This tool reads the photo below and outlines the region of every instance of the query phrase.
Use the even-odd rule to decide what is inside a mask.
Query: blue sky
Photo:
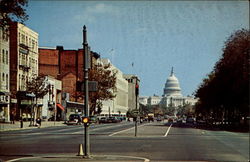
[[[208,73],[211,72],[216,62],[221,56],[224,43],[233,32],[242,28],[249,28],[249,3],[246,1],[143,1],[54,1],[39,1],[31,0],[27,9],[29,15],[29,19],[26,23],[27,26],[39,33],[39,46],[54,47],[58,45],[63,45],[65,49],[75,49],[82,48],[82,26],[86,24],[88,33],[88,42],[92,50],[98,53],[104,58],[108,58],[113,61],[113,64],[126,74],[135,74],[139,76],[141,80],[140,91],[140,96],[162,95],[166,80],[170,74],[171,68],[173,65],[175,75],[179,80],[183,95],[191,95],[197,88]]]

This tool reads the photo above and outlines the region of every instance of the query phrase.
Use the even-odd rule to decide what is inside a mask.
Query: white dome
[[[165,85],[164,92],[163,96],[182,96],[181,92],[181,88],[180,88],[178,79],[174,76],[173,71],[173,67],[171,73],[171,74],[168,78]]]

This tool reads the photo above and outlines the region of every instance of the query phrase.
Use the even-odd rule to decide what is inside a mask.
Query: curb
[[[86,158],[82,157],[84,156],[80,156],[74,155],[76,156],[70,155],[47,155],[45,156],[41,156],[25,157],[14,159],[6,161],[7,162],[16,162],[21,161],[25,162],[32,161],[45,161],[58,162],[56,161],[65,162],[72,161],[77,162],[84,161],[99,162],[103,161],[104,162],[138,162],[150,162],[150,160],[146,158],[133,156],[112,155],[91,155],[90,157]]]

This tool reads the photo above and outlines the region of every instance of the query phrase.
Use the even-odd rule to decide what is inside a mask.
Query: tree
[[[250,30],[241,29],[230,36],[228,40],[226,41],[223,49],[223,53],[221,58],[216,64],[213,70],[203,82],[200,86],[196,92],[196,96],[200,99],[196,106],[196,110],[200,113],[211,114],[213,118],[221,119],[226,118],[231,119],[235,119],[239,120],[239,117],[244,117],[248,116],[249,112],[249,107],[248,103],[249,97],[249,65],[250,61],[249,57],[250,45]]]
[[[33,94],[35,99],[35,108],[33,109],[34,113],[33,119],[35,120],[36,118],[37,102],[38,99],[41,98],[42,98],[49,92],[50,88],[49,89],[50,85],[46,82],[47,79],[45,75],[38,75],[40,76],[35,76],[29,81],[28,81],[26,85],[27,85],[26,90],[28,94]],[[31,115],[32,117],[32,114]]]
[[[28,19],[28,15],[26,13],[26,9],[23,7],[27,7],[28,3],[28,0],[0,0],[0,27],[5,28],[10,22],[14,21],[18,21],[22,22],[22,23]]]
[[[97,114],[101,113],[102,105],[102,101],[107,100],[113,99],[116,95],[115,96],[116,86],[116,76],[117,72],[113,70],[110,69],[111,65],[110,64],[106,65],[103,65],[99,64],[93,66],[91,70],[90,68],[89,75],[89,80],[92,81],[97,81],[98,83],[98,88],[97,92],[90,92],[89,96],[90,106],[90,114]],[[97,107],[97,111],[96,109]]]

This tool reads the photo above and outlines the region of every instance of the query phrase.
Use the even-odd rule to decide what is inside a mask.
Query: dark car
[[[107,123],[117,123],[121,121],[116,117],[108,117],[107,119]]]
[[[186,120],[186,123],[194,124],[195,120],[194,118],[190,117],[189,116]]]
[[[69,120],[67,122],[68,125],[72,125],[77,124],[75,125],[80,124],[83,122],[81,121],[82,119],[80,114],[72,114],[69,116]]]
[[[99,119],[99,123],[107,123],[107,117],[102,117]]]

